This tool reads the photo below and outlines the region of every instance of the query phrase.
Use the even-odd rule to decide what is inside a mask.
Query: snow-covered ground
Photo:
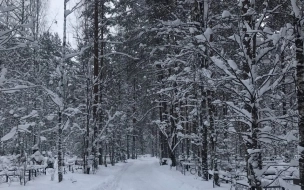
[[[7,184],[0,184],[0,189],[11,190],[204,190],[213,189],[211,180],[210,182],[201,181],[201,180],[190,174],[185,176],[174,169],[170,170],[169,166],[160,166],[157,158],[145,157],[136,160],[128,160],[128,163],[120,163],[115,165],[114,167],[110,166],[106,168],[104,166],[100,166],[98,173],[94,175],[88,175],[77,173],[69,173],[64,175],[64,181],[60,183],[50,180],[50,176],[46,175],[42,175],[27,183],[26,186],[22,186],[17,182],[12,182],[10,186]],[[221,187],[215,188],[218,190],[222,189],[222,190],[231,188],[229,184],[222,184]]]

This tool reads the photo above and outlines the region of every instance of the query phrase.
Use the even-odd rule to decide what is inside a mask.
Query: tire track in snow
[[[103,184],[98,185],[98,187],[91,189],[94,190],[119,190],[118,187],[119,182],[121,178],[130,166],[134,164],[131,162],[126,164],[125,164],[120,171],[118,171],[115,175],[114,173],[113,179],[111,179],[108,181],[101,183]]]

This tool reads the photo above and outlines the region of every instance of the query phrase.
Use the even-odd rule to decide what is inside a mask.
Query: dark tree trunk
[[[83,173],[86,174],[88,165],[87,162],[88,161],[87,159],[89,155],[89,138],[90,114],[90,80],[89,76],[86,76],[86,114],[85,129],[83,153]],[[85,14],[85,19],[86,17],[84,24],[85,29],[84,30],[85,35],[85,39],[88,39],[88,23],[87,21],[89,16],[88,15],[88,14]],[[84,60],[83,65],[83,70],[85,73],[85,67],[88,67]],[[88,12],[88,8],[86,5],[85,7],[85,11],[86,13]]]
[[[261,153],[256,149],[259,149],[258,140],[258,109],[256,101],[256,98],[253,94],[250,98],[250,101],[246,102],[245,109],[250,113],[252,118],[251,126],[247,126],[249,127],[249,131],[248,140],[246,141],[247,155],[246,159],[248,168],[247,169],[247,176],[250,187],[254,187],[258,190],[262,189],[261,185],[261,181],[259,179],[256,175],[255,170],[261,170],[262,166]],[[243,68],[244,74],[243,79],[249,79],[250,75],[249,75],[251,66],[256,64],[255,57],[256,59],[256,34],[254,34],[247,32],[247,27],[244,25],[248,25],[253,31],[255,28],[255,23],[254,16],[246,13],[251,8],[255,8],[254,3],[249,0],[243,0],[242,13],[247,15],[243,17],[243,26],[242,31],[244,35],[243,41],[244,47],[244,52],[250,60],[250,62],[245,60],[243,64]],[[255,84],[255,79],[251,75],[252,84]],[[249,153],[248,150],[252,150],[252,153]]]
[[[90,173],[87,173],[88,164],[89,150],[89,141],[90,135],[89,137],[90,127],[90,105],[89,100],[90,102],[89,97],[89,87],[90,83],[89,82],[89,78],[87,78],[87,84],[86,89],[87,87],[86,91],[87,95],[86,106],[87,111],[86,120],[86,126],[85,143],[85,154],[84,159],[85,157],[84,162],[84,173],[88,174]]]
[[[299,119],[298,123],[299,133],[299,147],[301,148],[300,152],[299,167],[299,174],[300,179],[301,189],[304,190],[304,138],[304,68],[303,43],[303,39],[301,35],[301,30],[302,26],[300,24],[299,18],[295,18],[295,26],[296,38],[295,42],[296,48],[297,71],[297,76],[296,74],[297,80],[297,89],[298,109]]]
[[[101,4],[100,9],[100,15],[102,26],[100,29],[100,40],[101,38],[100,47],[100,65],[99,88],[99,105],[102,106],[102,86],[103,74],[104,58],[103,59],[104,54],[104,50],[105,42],[103,41],[104,39],[104,5],[104,1],[100,1]],[[99,131],[101,131],[102,130],[103,114],[101,107],[99,110],[99,116],[100,114],[99,121]],[[103,149],[99,148],[99,163],[101,166],[102,162],[102,150]],[[101,148],[101,142],[98,143],[100,143],[99,145]],[[98,23],[97,26],[98,28]]]
[[[106,144],[105,147],[104,162],[105,167],[107,167],[107,162],[108,148],[108,144]]]
[[[99,19],[98,21],[99,15],[98,11],[99,9],[98,4],[99,0],[95,0],[94,15],[94,85],[93,92],[94,96],[93,109],[94,129],[93,148],[94,159],[93,163],[93,167],[97,168],[98,164],[96,162],[98,147],[97,149],[98,142],[97,138],[98,134],[98,113],[97,115],[98,105],[99,93],[98,89],[99,83],[98,77],[99,73],[99,65],[98,60],[99,62],[98,55],[99,54],[98,51],[99,29],[98,25]]]
[[[113,136],[111,148],[111,165],[114,166],[115,164],[115,136],[113,133]]]
[[[98,161],[99,165],[102,165],[103,163],[102,155],[103,156],[102,142],[100,142],[99,153]]]
[[[206,99],[207,97],[207,105],[208,111],[210,135],[211,155],[212,160],[211,160],[213,172],[214,184],[215,185],[219,186],[219,171],[217,165],[217,152],[216,148],[217,138],[217,133],[215,128],[214,117],[215,107],[212,103],[212,98],[214,95],[213,91],[209,90],[207,90]]]
[[[135,133],[133,133],[132,140],[132,159],[136,159],[136,140]]]
[[[283,115],[286,115],[287,113],[287,104],[286,97],[283,98],[282,107]],[[283,94],[286,94],[286,84],[285,86],[286,79],[285,74],[282,79],[283,82],[282,89]],[[284,56],[285,58],[284,53],[284,52],[283,50],[280,57],[281,61],[281,68],[284,69]]]
[[[132,116],[133,114],[132,123],[133,127],[132,134],[133,135],[132,138],[132,159],[136,159],[137,155],[136,157],[136,117],[135,119],[136,105],[135,107],[136,103],[136,80],[134,77],[133,82],[133,112]]]
[[[61,140],[62,132],[62,115],[61,111],[59,111],[58,116],[58,180],[60,183],[63,179],[63,175],[62,168],[63,165],[62,160],[63,162],[62,157],[62,138]]]
[[[64,15],[63,35],[62,54],[61,62],[60,67],[61,76],[60,77],[59,93],[62,100],[62,103],[63,105],[59,105],[58,120],[58,180],[60,183],[63,179],[63,167],[62,169],[63,164],[63,160],[62,141],[62,117],[62,112],[64,108],[64,102],[63,103],[64,97],[64,84],[65,80],[64,76],[65,70],[64,63],[65,65],[66,45],[66,23],[67,15]],[[64,13],[66,10],[67,3],[65,0],[64,3]]]
[[[172,167],[175,167],[176,165],[176,157],[174,151],[170,151],[170,158],[172,163],[171,164]]]
[[[168,158],[168,145],[167,140],[165,136],[161,130],[160,129],[158,134],[159,136],[160,154],[160,158]],[[163,97],[160,93],[159,98],[159,103],[160,107],[159,110],[159,114],[160,122],[164,122],[166,120],[165,117],[166,103],[163,99]],[[161,83],[163,83],[163,78],[164,78],[161,65],[160,64],[156,66],[158,70],[159,74],[158,77],[158,81]]]
[[[129,136],[131,135],[127,134],[127,159],[130,159],[130,151],[129,148],[130,150],[129,145]]]
[[[205,95],[204,87],[200,85],[200,95],[201,101],[199,107],[199,127],[200,131],[199,132],[201,135],[201,139],[200,139],[202,143],[200,152],[202,160],[201,164],[202,170],[202,177],[207,181],[209,180],[209,176],[208,169],[209,171],[208,162],[208,128],[205,124],[204,126],[204,120],[207,118],[204,116],[208,115],[207,111],[202,111],[207,109],[207,98],[203,96]],[[192,19],[195,21],[200,23],[200,28],[201,26],[202,30],[206,30],[208,26],[207,27],[208,19],[208,12],[209,6],[207,1],[194,1],[192,15]],[[205,57],[200,56],[199,54],[200,68],[207,68],[208,66],[208,62]],[[201,76],[201,82],[203,81]]]
[[[207,126],[206,126],[202,124],[202,149],[201,153],[202,161],[202,170],[204,179],[207,181],[209,180],[208,173],[208,144],[207,137],[208,131]]]

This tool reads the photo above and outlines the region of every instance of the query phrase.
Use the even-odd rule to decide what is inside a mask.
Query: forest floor
[[[49,175],[42,175],[27,183],[26,186],[22,186],[17,182],[13,182],[9,185],[5,183],[0,185],[0,190],[75,190],[203,190],[214,189],[212,186],[212,181],[208,182],[202,181],[193,175],[183,175],[174,168],[170,170],[169,166],[160,166],[158,159],[149,157],[144,157],[136,160],[128,160],[127,163],[119,163],[114,166],[109,166],[107,167],[101,166],[97,173],[89,175],[77,173],[71,173],[65,174],[63,182],[59,183],[56,181],[51,181]],[[223,190],[230,189],[230,184],[222,184],[221,187],[215,188],[218,190]]]

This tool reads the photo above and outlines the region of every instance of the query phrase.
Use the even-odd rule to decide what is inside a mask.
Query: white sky
[[[48,0],[49,2],[48,11],[47,21],[48,19],[48,24],[47,29],[52,24],[51,28],[50,29],[51,32],[57,32],[62,39],[63,33],[63,14],[64,4],[64,0]],[[76,44],[74,39],[73,38],[73,30],[72,26],[75,25],[76,25],[76,18],[74,13],[73,13],[69,15],[67,19],[67,40],[71,43],[73,47],[76,47]],[[69,0],[69,2],[67,4],[67,9],[71,9],[79,0]],[[57,25],[55,22],[53,21],[57,21]]]

